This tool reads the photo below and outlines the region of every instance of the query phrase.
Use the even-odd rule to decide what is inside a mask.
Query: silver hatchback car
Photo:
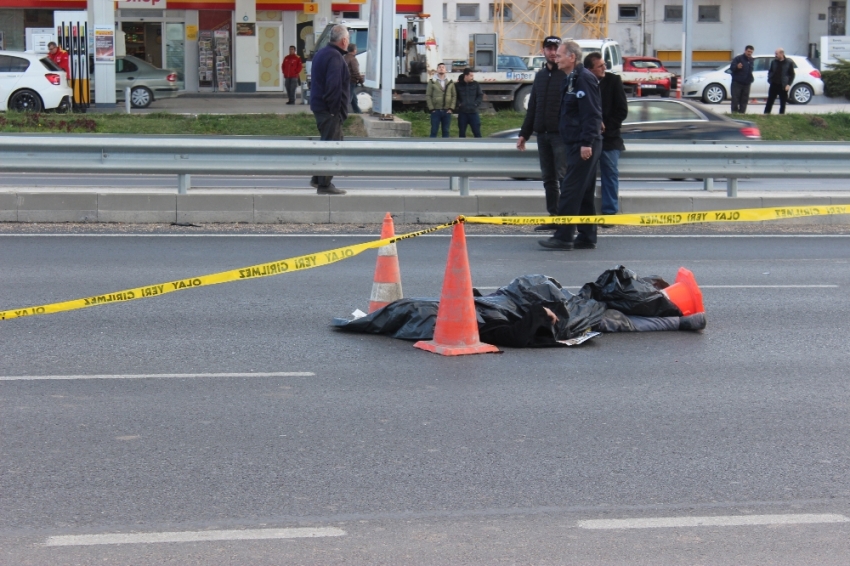
[[[136,108],[147,108],[154,100],[174,97],[178,95],[180,87],[177,73],[166,69],[161,69],[133,56],[126,55],[115,58],[116,82],[116,101],[124,101],[126,89],[130,87],[130,97],[131,105]],[[91,85],[92,93],[94,92],[93,67]]]
[[[686,78],[682,88],[683,96],[689,98],[700,98],[704,103],[713,104],[718,104],[724,101],[729,95],[731,91],[731,78],[730,63],[714,70],[701,72]],[[794,55],[785,56],[794,63],[795,78],[788,96],[789,103],[796,104],[807,104],[816,95],[822,95],[824,91],[824,85],[820,73],[806,57]],[[755,98],[767,98],[769,89],[767,75],[771,61],[776,57],[772,55],[754,55],[754,82],[751,86],[750,97]]]

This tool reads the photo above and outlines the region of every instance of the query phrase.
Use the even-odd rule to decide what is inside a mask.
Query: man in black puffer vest
[[[546,207],[549,215],[557,215],[561,181],[566,173],[566,152],[564,143],[559,133],[559,127],[561,96],[563,84],[566,74],[556,66],[555,58],[562,39],[556,36],[549,36],[543,40],[543,52],[547,60],[542,69],[538,71],[534,80],[526,114],[517,143],[517,148],[524,152],[526,143],[534,132],[537,136],[538,151],[546,198]],[[555,230],[558,226],[552,223],[536,227],[537,231]]]

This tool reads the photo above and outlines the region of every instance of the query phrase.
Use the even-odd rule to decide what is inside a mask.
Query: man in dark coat
[[[559,69],[555,61],[561,39],[556,36],[549,36],[543,40],[543,51],[546,61],[542,69],[537,72],[533,83],[526,114],[517,143],[517,148],[521,151],[525,150],[526,144],[532,134],[536,133],[539,158],[545,192],[547,212],[551,215],[557,215],[561,181],[566,173],[566,151],[558,129],[562,87],[566,74]],[[555,230],[558,226],[553,223],[536,227],[537,231]]]
[[[559,125],[559,132],[566,148],[567,160],[567,171],[561,185],[558,216],[592,216],[596,215],[594,197],[597,167],[602,151],[602,112],[598,78],[581,65],[582,49],[576,42],[566,41],[558,48],[557,65],[567,76],[563,85]],[[577,237],[575,224],[560,225],[553,237],[538,242],[544,248],[561,250],[592,249],[596,247],[597,233],[595,224],[580,224]]]
[[[751,85],[754,81],[753,70],[754,61],[753,56],[754,49],[752,45],[747,45],[743,54],[738,55],[731,61],[730,70],[732,79],[731,88],[731,113],[746,113],[749,97]]]
[[[775,58],[771,63],[768,72],[769,93],[764,112],[766,114],[770,114],[774,103],[778,95],[780,104],[779,114],[784,114],[788,96],[790,89],[795,77],[794,66],[792,61],[786,58],[783,48],[778,48],[775,52]]]
[[[621,135],[622,123],[628,115],[628,105],[621,77],[606,71],[606,64],[600,53],[595,52],[588,55],[584,61],[585,67],[593,73],[599,80],[603,120],[603,145],[600,160],[602,200],[602,214],[607,215],[617,214],[619,210],[618,199],[618,164],[620,153],[626,149]]]
[[[471,68],[465,68],[458,81],[455,86],[458,108],[458,126],[460,139],[466,137],[467,125],[470,125],[474,138],[481,138],[479,107],[483,100],[483,92],[479,83],[474,80],[474,74]]]
[[[336,25],[331,29],[329,44],[318,51],[312,61],[310,107],[315,117],[321,141],[343,141],[342,127],[348,113],[350,90],[350,72],[344,58],[349,42],[349,32],[344,25]],[[331,182],[333,176],[313,176],[310,184],[317,189],[317,194],[342,195],[347,192],[336,188]]]

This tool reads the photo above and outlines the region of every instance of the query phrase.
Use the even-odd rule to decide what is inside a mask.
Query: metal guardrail
[[[500,176],[522,178],[539,176],[539,164],[535,144],[529,144],[526,152],[519,152],[511,139],[445,140],[388,139],[329,142],[313,138],[285,139],[268,137],[212,136],[168,136],[68,134],[0,134],[0,172],[99,174],[177,174],[178,192],[184,195],[191,186],[191,175],[203,174],[236,175],[322,175],[439,177],[450,178],[450,187],[468,196],[470,178]],[[719,142],[683,143],[630,142],[619,163],[620,176],[624,178],[704,178],[707,190],[713,178],[727,178],[727,196],[737,197],[737,178],[850,178],[850,145],[834,143],[723,143]]]

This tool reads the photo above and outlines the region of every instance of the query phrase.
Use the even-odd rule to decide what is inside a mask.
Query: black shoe
[[[695,313],[695,314],[679,318],[679,330],[687,330],[692,331],[701,330],[706,327],[706,322],[705,313]]]
[[[558,229],[560,225],[556,224],[550,223],[549,224],[545,224],[539,225],[534,228],[534,231],[540,232],[549,231],[554,231]]]
[[[324,195],[346,195],[346,190],[336,188],[333,184],[331,184],[325,187],[317,187],[317,194]]]
[[[544,240],[538,240],[539,245],[547,249],[564,250],[566,251],[573,250],[574,247],[573,242],[558,239],[554,237],[549,238]]]
[[[606,224],[598,224],[595,226],[599,229],[607,229],[614,228],[614,225]]]
[[[318,189],[319,187],[318,182],[315,177],[313,178],[311,178],[310,185],[311,187],[316,188]]]
[[[295,103],[295,101],[289,101],[285,104],[290,105],[294,105]]]
[[[582,239],[577,238],[573,244],[574,249],[596,249],[596,244],[592,242]]]

